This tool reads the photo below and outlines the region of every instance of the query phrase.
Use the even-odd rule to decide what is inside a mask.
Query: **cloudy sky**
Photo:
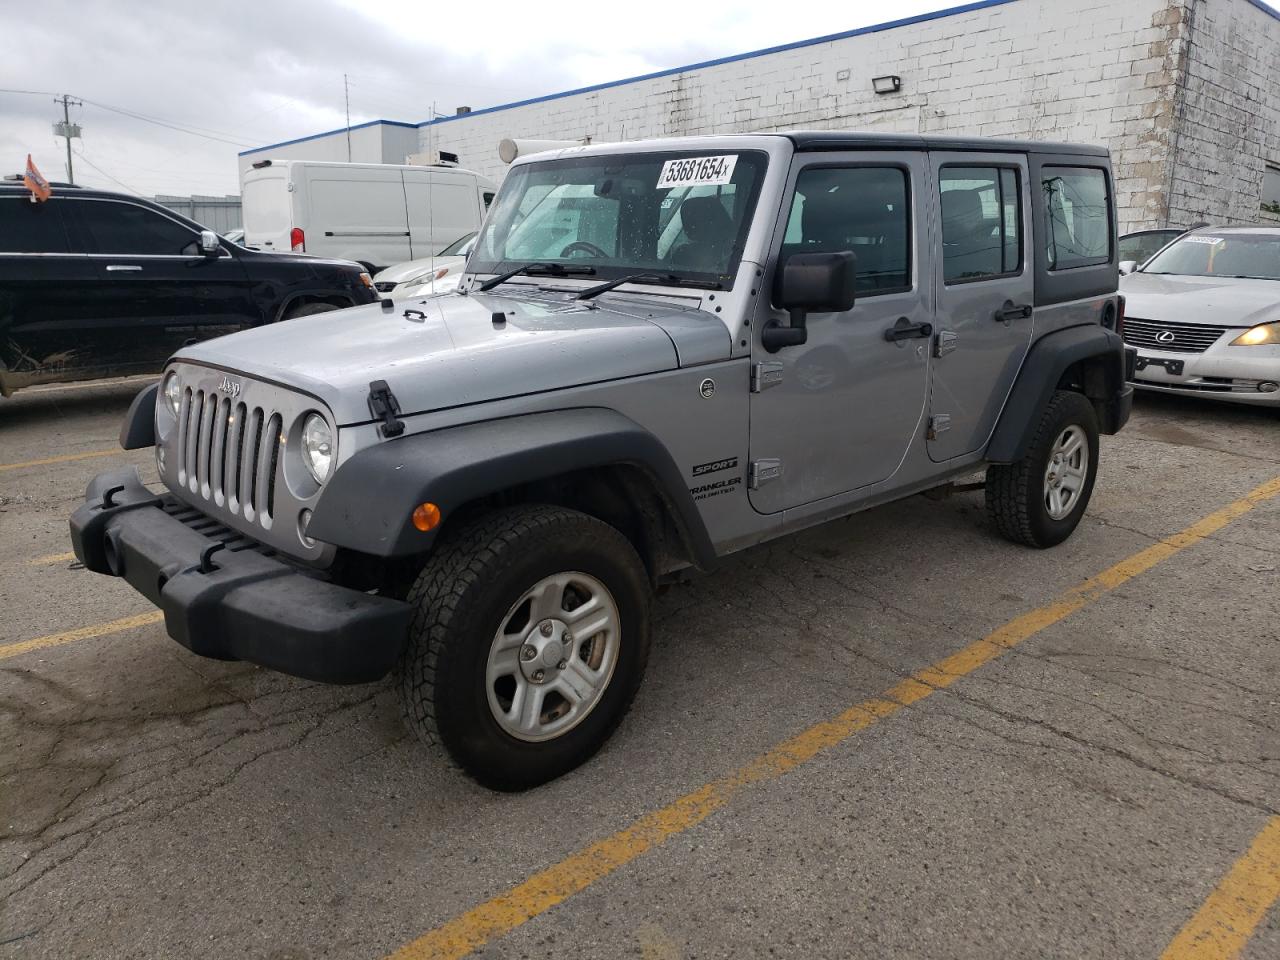
[[[418,122],[465,104],[479,108],[946,8],[960,0],[738,0],[734,3],[578,4],[493,1],[478,5],[380,0],[227,0],[215,3],[145,3],[140,0],[46,0],[21,17],[6,17],[0,44],[0,171],[18,172],[29,152],[49,179],[65,179],[64,141],[55,138],[50,125],[62,115],[51,97],[65,93],[83,101],[70,116],[83,127],[73,158],[77,182],[146,194],[238,193],[236,158],[238,151],[344,126],[343,73],[349,75],[351,123],[380,118]],[[468,22],[468,11],[483,15]]]

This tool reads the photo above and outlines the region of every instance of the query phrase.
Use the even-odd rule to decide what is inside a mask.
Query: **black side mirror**
[[[790,313],[789,325],[785,327],[771,320],[762,331],[762,344],[770,354],[784,347],[807,343],[806,319],[809,312],[842,312],[852,309],[856,300],[856,255],[851,251],[794,254],[785,261],[776,277],[774,303]]]

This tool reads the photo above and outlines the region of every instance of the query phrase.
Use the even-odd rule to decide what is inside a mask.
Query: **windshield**
[[[634,273],[656,273],[731,286],[741,255],[767,161],[764,154],[752,152],[720,155],[666,152],[661,153],[572,158],[518,166],[510,172],[492,207],[468,266],[472,272],[498,274],[530,262],[594,268],[594,275],[608,280]]]
[[[469,254],[473,242],[477,234],[472,232],[455,241],[443,249],[438,256],[465,256]]]
[[[1233,233],[1214,235],[1201,233],[1183,237],[1151,260],[1143,269],[1144,273],[1223,277],[1248,277],[1280,281],[1280,235]]]

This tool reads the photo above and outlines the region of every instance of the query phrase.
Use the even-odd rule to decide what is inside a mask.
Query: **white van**
[[[242,177],[242,203],[246,245],[268,251],[292,251],[357,261],[373,271],[405,261],[434,255],[468,234],[477,231],[497,185],[471,171],[454,167],[266,160],[255,163]]]

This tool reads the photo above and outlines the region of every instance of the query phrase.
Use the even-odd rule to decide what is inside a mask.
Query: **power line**
[[[74,152],[80,159],[94,170],[112,182],[133,194],[140,197],[144,196],[142,193],[120,181],[94,163],[84,154],[82,150],[78,150]]]
[[[224,132],[203,128],[206,132],[201,132],[201,128],[190,127],[163,120],[86,98],[85,103],[113,112],[159,126],[190,135],[235,146],[245,147],[254,146],[250,141],[227,139],[234,134],[216,135]]]

